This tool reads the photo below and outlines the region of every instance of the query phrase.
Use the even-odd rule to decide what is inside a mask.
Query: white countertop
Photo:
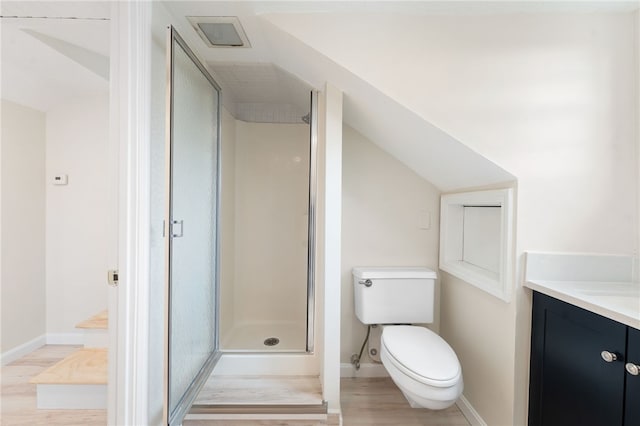
[[[523,285],[531,289],[574,305],[640,330],[640,283],[636,282],[602,281],[575,281],[561,280],[555,281],[551,280],[529,279]]]

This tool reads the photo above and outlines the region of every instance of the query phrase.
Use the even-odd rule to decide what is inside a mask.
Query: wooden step
[[[31,379],[29,383],[38,384],[106,384],[108,372],[107,349],[101,348],[86,348],[78,350]]]
[[[104,330],[108,329],[108,310],[103,310],[97,314],[77,324],[75,328],[88,329],[104,329]]]
[[[83,339],[85,348],[105,348],[109,346],[108,323],[108,311],[104,310],[93,316],[77,324],[76,327],[83,330]]]
[[[29,383],[36,384],[37,404],[37,409],[106,409],[107,401],[108,355],[106,348],[84,348],[78,350],[31,379]]]

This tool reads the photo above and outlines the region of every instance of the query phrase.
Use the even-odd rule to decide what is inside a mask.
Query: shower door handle
[[[183,236],[183,220],[173,220],[171,223],[171,230],[170,234],[172,238],[179,238]]]

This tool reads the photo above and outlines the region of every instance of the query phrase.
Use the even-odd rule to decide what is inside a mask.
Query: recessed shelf
[[[439,268],[509,303],[511,292],[511,282],[513,235],[512,226],[513,222],[512,189],[478,191],[443,195],[441,201],[440,260]]]

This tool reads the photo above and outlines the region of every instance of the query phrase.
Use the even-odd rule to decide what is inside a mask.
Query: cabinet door
[[[634,375],[627,373],[626,378],[625,413],[625,426],[635,426],[640,425],[640,375]],[[629,328],[628,335],[627,358],[625,362],[633,363],[640,366],[640,330]]]
[[[582,309],[535,292],[532,325],[532,340],[529,425],[555,426],[622,425],[624,404],[624,383],[625,377],[623,361],[626,343],[626,326]],[[607,363],[601,356],[602,350],[616,354],[617,360]]]

